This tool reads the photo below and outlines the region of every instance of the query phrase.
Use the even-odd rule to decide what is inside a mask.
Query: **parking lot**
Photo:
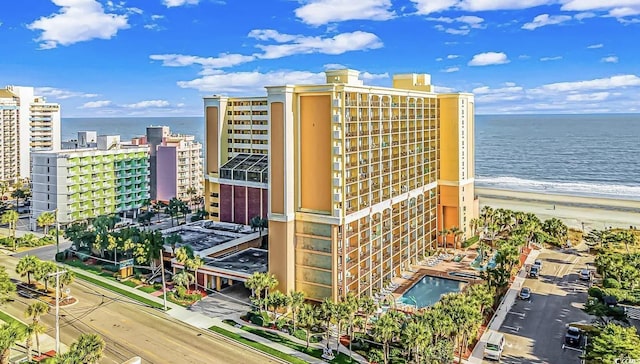
[[[538,255],[543,264],[538,278],[526,278],[522,286],[531,288],[530,300],[517,299],[500,328],[500,332],[505,334],[506,343],[502,358],[503,363],[567,363],[580,363],[580,349],[562,347],[568,323],[589,323],[592,318],[581,310],[587,297],[588,282],[579,279],[579,272],[586,267],[589,257],[575,250],[560,251],[544,250]]]

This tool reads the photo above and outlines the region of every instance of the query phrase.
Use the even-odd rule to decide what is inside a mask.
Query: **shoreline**
[[[578,229],[604,229],[610,227],[628,228],[632,226],[640,227],[640,201],[607,198],[565,195],[554,193],[539,193],[487,188],[475,188],[475,193],[479,198],[480,207],[489,205],[494,208],[502,208],[533,213],[537,215],[542,221],[553,217],[558,218],[570,227]]]

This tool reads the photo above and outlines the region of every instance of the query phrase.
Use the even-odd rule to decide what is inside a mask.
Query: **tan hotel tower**
[[[358,79],[359,71],[345,70],[326,71],[326,84],[310,85],[291,85],[267,87],[267,97],[233,98],[219,96],[205,97],[205,187],[206,205],[214,220],[247,223],[255,215],[269,219],[269,271],[277,276],[282,291],[300,290],[310,299],[319,300],[329,297],[335,300],[349,292],[371,295],[422,258],[424,251],[436,246],[437,230],[457,226],[465,232],[463,238],[470,236],[469,221],[477,215],[478,204],[474,197],[473,145],[474,125],[473,95],[464,93],[440,94],[433,93],[429,74],[406,74],[393,76],[393,88],[366,86]]]

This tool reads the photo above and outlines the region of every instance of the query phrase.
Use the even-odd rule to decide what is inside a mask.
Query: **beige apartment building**
[[[40,151],[59,149],[61,144],[61,130],[60,105],[55,103],[49,103],[42,97],[34,96],[34,87],[8,86],[0,91],[0,181],[15,181],[19,179],[29,178],[31,166],[30,153]]]
[[[469,220],[477,216],[477,203],[473,190],[473,156],[474,98],[470,93],[438,94],[433,91],[429,74],[394,75],[392,88],[364,85],[354,70],[326,71],[326,84],[269,86],[266,97],[247,98],[205,97],[205,187],[206,205],[215,221],[234,221],[235,217],[249,218],[258,212],[265,214],[269,221],[269,271],[277,276],[282,291],[301,290],[309,299],[318,300],[329,297],[335,300],[349,292],[370,296],[422,258],[425,251],[436,247],[438,230],[455,226],[464,231],[463,239],[470,236]]]

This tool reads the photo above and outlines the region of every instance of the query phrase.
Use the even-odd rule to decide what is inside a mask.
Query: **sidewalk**
[[[498,331],[505,319],[507,314],[515,302],[520,289],[522,286],[525,280],[527,272],[525,267],[532,265],[541,251],[533,249],[529,254],[518,274],[515,278],[509,289],[503,298],[494,315],[490,321],[485,331],[476,345],[469,359],[463,362],[474,364],[482,363],[483,359],[483,354],[486,341],[490,331]]]
[[[9,362],[19,362],[22,360],[27,358],[27,353],[25,344],[26,340],[17,343],[12,347]],[[41,354],[49,353],[51,354],[55,353],[55,338],[45,333],[39,335]],[[36,345],[35,338],[33,338],[33,342],[31,350],[33,357],[38,356]],[[61,353],[67,352],[68,348],[64,343],[60,342],[60,349]],[[27,325],[28,323],[13,316],[5,312],[5,314],[11,317],[17,321],[21,322]],[[1,323],[5,321],[0,320]]]

